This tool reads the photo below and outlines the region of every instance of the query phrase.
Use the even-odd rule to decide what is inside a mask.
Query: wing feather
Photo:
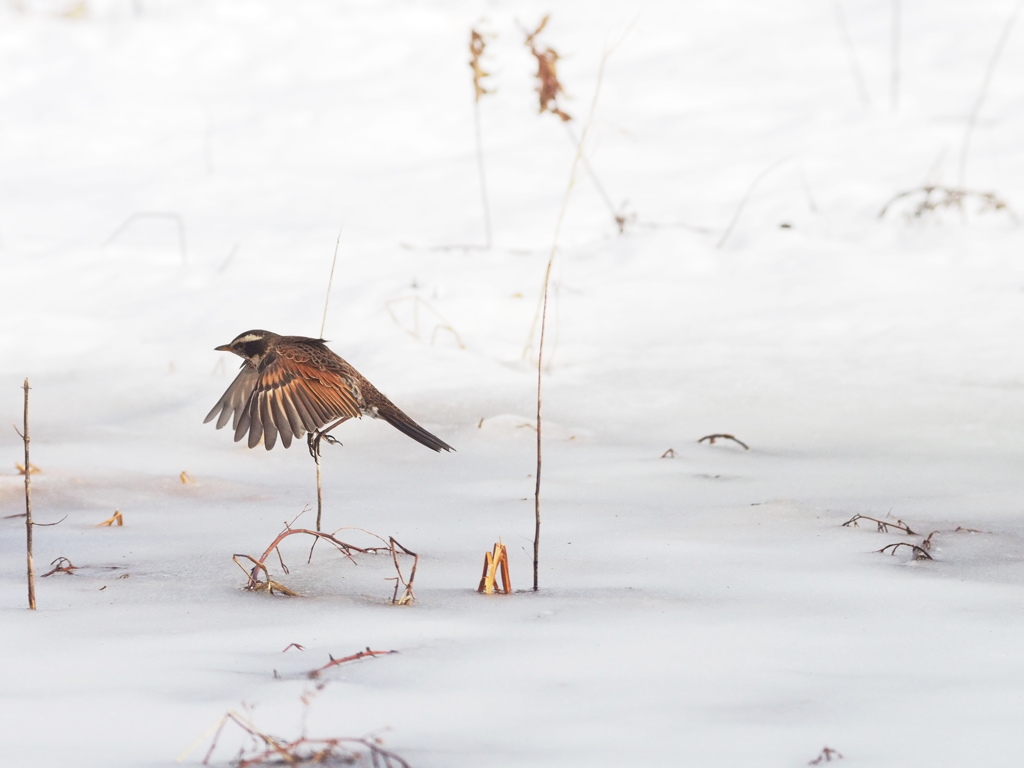
[[[287,390],[281,390],[281,394],[280,401],[284,417],[286,418],[290,427],[290,436],[299,437],[307,431],[303,424],[303,419],[296,403],[295,393]]]
[[[358,388],[349,376],[321,368],[315,360],[275,355],[265,359],[259,370],[247,363],[207,416],[205,422],[217,419],[216,426],[221,429],[231,420],[235,442],[248,435],[247,444],[252,449],[262,440],[268,451],[276,445],[279,435],[283,445],[288,448],[294,439],[344,417],[361,417]]]
[[[203,423],[207,423],[217,417],[216,429],[220,429],[226,425],[229,419],[233,419],[232,428],[237,428],[245,405],[252,393],[259,376],[255,368],[246,363],[233,381],[206,417]]]
[[[275,426],[276,426],[285,449],[291,446],[292,434],[291,424],[286,412],[286,408],[284,400],[286,394],[286,390],[278,390],[277,392],[268,395],[269,406],[273,414]]]
[[[272,449],[277,442],[278,431],[274,421],[271,402],[274,393],[270,391],[259,391],[259,413],[263,428],[263,434],[265,447],[268,451]],[[250,435],[250,447],[252,447],[252,439]]]
[[[252,448],[258,445],[263,436],[263,425],[259,409],[259,392],[255,390],[246,407],[246,413],[249,422],[247,446]],[[236,440],[245,434],[243,429],[240,435],[236,430]],[[242,428],[241,422],[238,429]]]

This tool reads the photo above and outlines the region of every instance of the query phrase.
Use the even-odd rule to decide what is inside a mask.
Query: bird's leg
[[[346,416],[340,418],[325,428],[311,432],[307,434],[307,442],[311,456],[317,461],[320,454],[320,444],[321,440],[326,440],[330,445],[338,444],[337,439],[327,433],[351,417]]]
[[[310,454],[314,460],[316,467],[317,495],[317,509],[316,530],[321,531],[322,509],[322,492],[320,458],[320,441],[326,439],[329,444],[335,444],[339,442],[327,433],[350,417],[345,416],[339,419],[322,430],[316,430],[307,434],[307,442]]]

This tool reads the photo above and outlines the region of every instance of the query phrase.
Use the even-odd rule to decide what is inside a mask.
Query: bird
[[[240,372],[206,417],[204,424],[216,418],[216,429],[222,428],[231,420],[236,443],[248,433],[247,447],[254,448],[263,439],[266,450],[274,449],[279,435],[285,448],[305,434],[311,455],[318,460],[320,441],[337,442],[328,432],[346,420],[366,416],[383,419],[404,434],[434,451],[454,451],[452,447],[419,425],[378,390],[350,364],[327,347],[325,340],[301,336],[286,336],[258,329],[243,332],[229,343],[216,347],[216,351],[232,352],[243,359]]]

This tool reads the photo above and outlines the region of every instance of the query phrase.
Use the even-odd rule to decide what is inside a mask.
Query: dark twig
[[[45,578],[57,573],[64,573],[68,575],[73,575],[75,571],[80,568],[74,565],[67,557],[59,557],[50,563],[53,568],[46,573],[41,575],[41,578]]]
[[[906,523],[901,520],[894,522],[881,520],[867,515],[856,514],[841,525],[844,527],[859,527],[859,520],[867,520],[876,523],[878,532],[886,533],[891,528],[902,531],[909,535],[917,535]]]
[[[709,445],[713,445],[718,439],[723,439],[730,440],[742,446],[745,450],[749,450],[749,446],[742,441],[730,434],[718,433],[715,434],[707,435],[699,439],[698,444],[708,440]]]
[[[365,650],[345,657],[336,659],[329,655],[330,662],[314,670],[310,671],[307,675],[310,679],[315,679],[319,677],[322,672],[333,667],[360,659],[370,657],[374,657],[382,655],[397,654],[398,650],[371,650],[368,646]]]
[[[907,542],[897,542],[886,546],[876,551],[879,553],[886,553],[888,549],[890,555],[895,555],[897,549],[902,546],[910,547],[913,551],[915,560],[934,560],[928,550],[921,546]]]
[[[835,759],[843,759],[843,755],[838,751],[827,746],[825,746],[816,758],[808,762],[808,765],[819,765],[823,762],[829,762]]]
[[[922,542],[920,546],[924,550],[930,553],[932,549],[932,539],[935,534],[940,532],[936,530],[931,532]]]

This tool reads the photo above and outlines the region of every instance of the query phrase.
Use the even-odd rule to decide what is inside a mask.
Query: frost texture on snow
[[[38,612],[25,611],[23,520],[1,520],[0,740],[6,765],[166,766],[199,764],[218,718],[234,709],[280,737],[301,732],[308,671],[367,647],[401,652],[330,669],[306,714],[310,736],[377,736],[414,766],[802,766],[830,746],[850,765],[1017,765],[1024,704],[1024,406],[1024,236],[1006,212],[948,211],[907,219],[911,204],[877,217],[894,195],[928,183],[966,186],[1024,208],[1021,90],[1024,30],[1014,29],[983,101],[962,180],[957,175],[965,127],[1013,2],[902,4],[899,109],[890,110],[890,4],[524,2],[90,2],[69,18],[70,2],[23,0],[0,8],[0,312],[0,414],[19,424],[22,379],[31,377],[35,517],[63,523],[36,531],[36,570],[63,555],[80,569],[38,580]],[[328,269],[340,228],[342,238],[325,334],[334,348],[457,454],[434,455],[377,420],[344,425],[324,456],[326,524],[390,534],[421,555],[414,608],[392,607],[387,558],[346,559],[293,540],[284,549],[297,600],[246,593],[232,553],[258,554],[315,496],[313,464],[303,448],[249,451],[201,420],[233,377],[237,360],[212,350],[249,327],[318,336]],[[568,112],[585,122],[603,54],[609,49],[586,155],[614,202],[637,216],[621,237],[588,176],[576,179],[553,268],[546,389],[541,593],[485,598],[474,593],[484,555],[500,537],[509,547],[514,587],[529,587],[533,505],[535,367],[523,355],[575,150],[555,117],[538,115],[521,27],[553,11],[544,41],[558,50]],[[496,246],[491,251],[447,247],[484,242],[474,145],[469,29],[485,15],[494,93],[480,105]],[[0,434],[0,513],[22,512],[21,442],[12,430]],[[933,532],[933,562],[875,550]],[[855,514],[908,522],[918,536],[841,526]],[[243,739],[226,731],[214,762],[227,763]],[[752,446],[697,444],[698,437],[724,431]],[[870,101],[858,92],[847,35]],[[118,508],[125,527],[96,528]]]

